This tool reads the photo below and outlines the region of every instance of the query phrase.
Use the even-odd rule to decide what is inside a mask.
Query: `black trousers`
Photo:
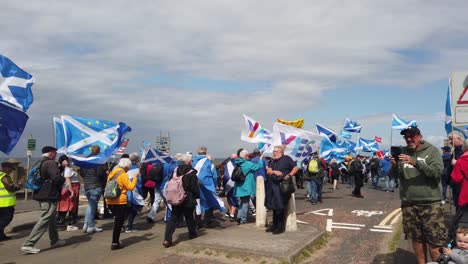
[[[364,175],[360,174],[356,174],[354,177],[355,183],[355,188],[353,192],[354,195],[361,195],[361,188],[363,185],[363,179]]]
[[[9,225],[12,220],[14,215],[15,208],[14,206],[11,206],[7,207],[0,207],[0,239],[5,237],[4,229]]]
[[[114,217],[114,222],[112,239],[112,243],[115,244],[119,243],[120,236],[123,225],[125,220],[126,212],[126,205],[108,205],[108,206],[112,213]]]
[[[284,209],[279,209],[273,210],[273,223],[274,229],[282,231],[286,230],[285,229],[287,212],[287,207]]]
[[[195,208],[193,207],[176,206],[172,206],[171,219],[166,223],[165,237],[165,241],[172,242],[172,236],[177,226],[177,224],[183,215],[185,218],[189,234],[189,238],[192,239],[197,237],[195,222],[194,216],[194,212]]]

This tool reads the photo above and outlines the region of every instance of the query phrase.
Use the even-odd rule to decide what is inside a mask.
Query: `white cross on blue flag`
[[[33,96],[31,88],[34,82],[34,78],[28,73],[17,66],[16,64],[6,57],[0,54],[0,101],[4,101],[18,109],[26,112],[33,101]]]

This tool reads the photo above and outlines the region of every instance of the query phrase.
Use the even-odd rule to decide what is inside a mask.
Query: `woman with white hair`
[[[134,177],[131,182],[127,173],[132,166],[132,162],[127,158],[122,158],[111,173],[110,172],[108,176],[107,181],[108,182],[115,177],[117,183],[121,192],[119,196],[113,199],[106,199],[107,204],[112,213],[114,217],[114,221],[112,241],[111,250],[117,250],[123,248],[123,245],[119,242],[120,235],[125,219],[125,215],[127,203],[127,191],[132,191],[135,187],[137,183],[138,177]]]

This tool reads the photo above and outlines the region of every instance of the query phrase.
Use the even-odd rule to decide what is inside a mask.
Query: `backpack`
[[[28,179],[27,179],[25,187],[28,189],[35,191],[39,190],[41,187],[44,181],[40,174],[40,169],[42,164],[42,160],[40,160],[32,167],[28,174]]]
[[[310,173],[314,173],[314,174],[319,172],[319,165],[316,159],[311,159],[308,165],[308,170]]]
[[[104,198],[109,199],[114,199],[119,197],[121,193],[121,191],[118,185],[117,180],[118,176],[122,173],[122,171],[118,171],[106,184],[104,191],[104,195],[103,193]]]
[[[238,165],[236,165],[233,171],[231,176],[231,180],[237,183],[241,183],[245,180],[245,176],[240,166]]]
[[[177,176],[177,167],[174,171],[173,175],[166,185],[166,201],[171,205],[176,206],[182,204],[187,196],[187,194],[183,187],[183,182],[182,180],[184,176],[192,172],[194,170],[191,170],[185,174],[180,176]]]

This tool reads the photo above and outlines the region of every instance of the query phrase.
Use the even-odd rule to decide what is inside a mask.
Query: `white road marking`
[[[365,227],[365,225],[359,224],[338,223],[332,221],[332,219],[327,219],[326,231],[331,232],[333,228],[334,229],[344,229],[355,230],[359,230],[362,228],[360,227]]]
[[[334,209],[328,208],[324,209],[322,209],[314,211],[312,211],[304,214],[313,214],[325,216],[333,216]],[[328,213],[322,213],[322,211],[328,211]]]
[[[305,224],[309,224],[309,223],[299,220],[295,220],[298,222],[296,223]]]
[[[350,213],[355,214],[357,215],[355,216],[363,216],[370,217],[374,215],[379,215],[383,214],[383,211],[372,211],[358,210],[354,210]]]

